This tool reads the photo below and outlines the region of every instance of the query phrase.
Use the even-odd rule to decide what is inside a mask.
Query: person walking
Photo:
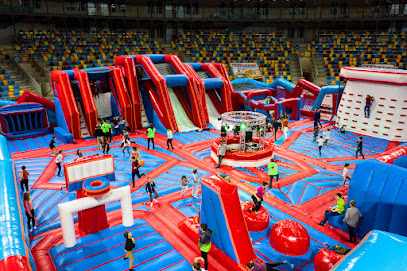
[[[124,134],[123,136],[123,140],[121,141],[121,145],[122,149],[123,157],[125,157],[125,150],[127,150],[127,152],[129,155],[130,157],[130,150],[131,142]]]
[[[173,133],[171,129],[169,127],[167,130],[167,149],[169,150],[171,145],[172,149],[173,151],[174,149],[172,142],[173,138]]]
[[[249,213],[250,213],[253,211],[257,214],[261,207],[261,202],[263,201],[263,197],[266,192],[267,185],[268,185],[266,181],[263,181],[262,186],[259,187],[256,192],[252,194],[252,199],[255,206],[248,209]]]
[[[330,139],[330,129],[328,128],[329,129],[325,130],[323,134],[324,134],[325,141],[324,142],[325,146],[328,146],[328,143]]]
[[[365,158],[362,152],[363,148],[363,140],[362,142],[363,138],[361,137],[359,137],[357,143],[358,144],[356,150],[356,160],[358,157],[359,152],[360,154],[363,158],[364,160]]]
[[[374,100],[374,97],[369,95],[367,95],[366,98],[366,103],[364,109],[364,113],[365,117],[369,118],[370,116],[370,108]]]
[[[116,136],[122,134],[123,134],[123,133],[120,128],[121,120],[120,122],[120,117],[116,117],[113,119],[114,135]]]
[[[193,170],[192,181],[192,185],[191,183],[192,189],[192,196],[197,199],[198,198],[199,186],[200,184],[198,180],[197,173],[197,169],[195,169]]]
[[[254,271],[271,271],[278,270],[273,267],[277,267],[283,264],[287,264],[287,261],[280,262],[272,264],[268,263],[258,263],[257,261],[255,262],[252,261],[252,262],[246,264],[246,266],[249,270]]]
[[[343,221],[347,223],[349,236],[349,242],[352,243],[356,243],[356,237],[354,231],[357,226],[359,222],[360,217],[362,217],[362,215],[356,206],[356,202],[352,199],[350,202],[350,207],[346,210],[345,217]]]
[[[221,140],[219,145],[218,148],[217,154],[218,156],[218,165],[214,168],[220,168],[222,161],[228,150],[230,151],[230,148],[229,150],[226,144],[225,144],[223,140]]]
[[[124,260],[126,260],[130,258],[129,267],[129,271],[134,271],[133,266],[134,261],[133,250],[135,246],[135,240],[132,236],[131,232],[128,231],[124,233],[124,237],[126,238],[125,247],[125,251],[126,255],[124,256]]]
[[[188,183],[189,183],[186,177],[187,176],[182,176],[181,179],[181,197],[185,194],[188,188]]]
[[[315,127],[314,128],[313,142],[315,142],[317,140],[319,133],[319,127],[317,126]]]
[[[343,176],[343,186],[345,186],[346,180],[350,180],[351,179],[349,175],[348,170],[349,164],[347,163],[345,163],[342,176]]]
[[[57,152],[58,154],[58,150],[55,145],[56,139],[56,138],[57,137],[53,136],[50,142],[49,146],[51,150],[51,155],[55,154],[54,153],[54,149],[56,154]]]
[[[153,148],[154,150],[155,148],[154,139],[156,130],[152,123],[150,123],[148,130],[147,128],[148,140],[148,151],[150,148],[150,141],[152,142]]]
[[[282,122],[283,133],[284,135],[284,140],[288,139],[287,138],[287,133],[290,127],[290,125],[288,119],[289,118],[284,118]]]
[[[98,149],[101,150],[102,150],[102,141],[104,134],[100,124],[99,123],[96,127],[95,131],[95,135],[97,139]]]
[[[103,154],[108,154],[110,150],[110,145],[109,147],[108,139],[105,137],[103,137],[102,142],[102,150]]]
[[[24,198],[23,203],[27,218],[28,227],[30,234],[32,231],[31,226],[31,222],[34,230],[37,228],[36,225],[34,211],[34,209],[32,201],[30,198],[30,194],[28,191],[24,193]]]
[[[146,186],[146,190],[149,195],[151,204],[149,205],[152,206],[153,206],[153,200],[156,203],[159,201],[157,199],[159,196],[156,190],[155,189],[155,183],[153,182],[151,177],[147,177],[148,182],[147,182]],[[156,195],[155,196],[155,198],[153,199],[152,194]]]
[[[111,126],[107,120],[103,121],[101,128],[103,132],[103,136],[106,138],[109,138],[111,135]],[[111,140],[112,142],[112,139]]]
[[[314,126],[318,126],[318,123],[321,129],[322,127],[322,125],[320,120],[321,116],[320,109],[318,108],[315,109],[314,118]]]
[[[63,160],[62,150],[59,150],[58,153],[57,157],[56,155],[56,160],[55,160],[58,170],[57,176],[60,177],[60,174],[62,169],[61,164]]]
[[[139,167],[138,161],[135,156],[133,156],[131,157],[132,165],[132,186],[134,189],[135,185],[135,176],[137,175],[138,178],[140,178],[146,174],[142,173],[140,175],[139,169],[140,165]]]
[[[337,200],[337,205],[336,207],[331,209],[331,208],[325,211],[325,215],[323,221],[320,222],[319,225],[325,226],[325,224],[331,216],[338,216],[343,214],[344,212],[345,207],[345,203],[343,199],[342,198],[340,193],[338,193],[335,195],[335,199]]]
[[[321,135],[317,141],[318,145],[319,155],[321,158],[322,154],[322,148],[324,144],[325,141]]]
[[[211,248],[211,236],[213,233],[213,231],[209,229],[208,230],[207,224],[203,223],[202,223],[200,228],[201,232],[201,233],[198,245],[201,251],[201,255],[204,260],[204,269],[201,271],[208,271],[208,259],[207,255]]]
[[[274,136],[274,141],[277,141],[277,137],[276,135],[279,127],[279,123],[274,117],[273,120],[272,124],[273,128]]]
[[[272,189],[272,182],[274,178],[276,178],[276,182],[277,184],[279,179],[278,166],[276,162],[275,161],[273,157],[270,161],[270,163],[268,165],[268,173],[270,177],[270,179],[269,188]]]
[[[21,169],[22,169],[21,172],[20,187],[21,185],[22,192],[24,192],[24,185],[26,188],[27,193],[29,191],[28,184],[28,178],[29,174],[27,170],[26,171],[26,166],[22,166]]]

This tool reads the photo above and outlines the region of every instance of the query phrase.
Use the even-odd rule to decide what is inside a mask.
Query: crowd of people
[[[122,135],[121,145],[123,156],[130,155],[132,177],[131,182],[132,188],[136,187],[135,177],[141,178],[146,174],[140,172],[141,155],[136,146],[132,146],[132,142],[129,135],[130,131],[127,121],[117,116],[111,121],[101,119],[96,126],[95,133],[98,149],[104,154],[108,154],[110,150],[109,143],[115,142],[112,137]],[[362,215],[356,207],[356,202],[352,200],[349,208],[345,211],[345,203],[340,193],[337,193],[335,197],[337,201],[336,207],[327,210],[323,219],[319,224],[324,226],[331,217],[345,214],[343,220],[348,226],[349,242],[356,242],[355,229]],[[253,205],[248,212],[256,214],[260,210],[263,199],[267,191],[267,187],[273,190],[273,180],[278,185],[279,175],[277,162],[273,157],[268,165],[269,182],[263,181],[261,186],[252,194]],[[194,271],[208,270],[208,253],[211,248],[211,236],[214,232],[205,224],[200,224],[200,231],[199,246],[202,256],[196,258],[192,266]],[[33,204],[30,195],[28,183],[29,172],[22,166],[20,183],[24,196],[24,206],[27,217],[29,231],[36,228],[36,223]],[[314,141],[317,141],[320,157],[323,146],[328,146],[330,138],[330,129],[325,129],[323,136],[318,134],[322,127],[319,110],[317,108],[314,119]],[[197,199],[200,185],[197,169],[193,169],[192,178],[181,176],[181,198],[187,193],[189,186],[192,186],[192,197]],[[287,133],[290,126],[287,113],[278,118],[267,122],[267,132],[274,132],[274,140],[277,140],[277,131],[282,129],[284,136],[287,140]],[[136,244],[131,232],[126,232],[124,236],[126,240],[125,245],[125,259],[130,259],[129,270],[132,270],[134,261],[133,250]],[[49,145],[52,155],[56,154],[55,161],[57,168],[57,176],[61,177],[63,157],[63,150],[56,147],[56,137],[54,136]],[[158,202],[159,196],[156,185],[152,177],[148,176],[145,189],[150,199],[150,207]],[[249,262],[246,267],[250,270],[260,271],[277,270],[273,268],[288,262],[272,263]],[[216,168],[220,167],[223,159],[228,151],[233,152],[224,141],[221,141],[217,151],[218,163]],[[156,149],[154,141],[156,130],[151,123],[147,130],[147,149]],[[173,141],[173,131],[167,129],[167,149],[174,150]],[[349,164],[345,163],[343,170],[343,186],[351,178],[348,170]],[[364,158],[362,151],[363,147],[362,136],[357,141],[356,158],[360,155]],[[84,157],[80,149],[76,153],[77,158]],[[232,183],[227,175],[224,179],[228,184]]]

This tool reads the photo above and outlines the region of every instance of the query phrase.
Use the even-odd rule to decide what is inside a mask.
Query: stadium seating
[[[13,99],[19,97],[22,93],[23,92],[17,83],[16,85],[13,79],[12,80],[9,74],[7,74],[5,68],[1,67],[1,64],[0,67],[0,99]],[[0,54],[3,55],[7,52],[1,47],[0,48]]]
[[[191,62],[220,62],[226,64],[230,62],[257,62],[264,76],[264,80],[269,83],[277,78],[283,78],[291,80],[291,75],[289,63],[289,54],[298,52],[298,44],[294,44],[289,42],[282,33],[228,33],[182,32],[178,41],[172,41],[172,49],[178,51],[185,57],[189,57]]]
[[[58,30],[52,31],[38,30],[32,31],[20,31],[19,44],[14,47],[19,53],[29,55],[35,58],[42,58],[50,70],[61,70],[79,68],[79,69],[93,67],[113,65],[115,56],[121,55],[142,54],[163,53],[164,48],[160,42],[150,40],[147,34],[138,32],[126,32],[106,31],[94,32],[72,31],[65,32]]]
[[[338,84],[340,80],[339,76],[340,70],[343,66],[360,66],[368,64],[383,64],[392,65],[397,69],[407,69],[407,48],[406,33],[396,34],[390,34],[386,32],[337,33],[331,32],[332,33],[317,34],[316,41],[312,41],[312,50],[313,54],[321,54],[324,58],[324,63],[328,78],[328,84]]]

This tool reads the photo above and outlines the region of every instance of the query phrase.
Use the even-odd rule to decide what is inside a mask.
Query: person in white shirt
[[[318,140],[317,140],[319,152],[319,156],[321,157],[322,155],[321,151],[324,143],[325,141],[321,135]]]
[[[325,139],[325,146],[328,146],[328,142],[330,139],[330,130],[329,128],[323,132]]]
[[[123,140],[121,141],[121,145],[123,148],[122,147],[123,157],[125,157],[125,151],[127,148],[127,152],[130,156],[130,148],[131,142],[128,138],[127,136],[123,135]]]
[[[58,168],[58,171],[57,176],[60,177],[61,169],[62,169],[61,164],[63,160],[62,150],[60,150],[59,149],[58,154],[55,161]]]
[[[167,149],[170,149],[170,145],[172,148],[173,151],[174,149],[172,142],[173,138],[173,133],[171,129],[169,127],[167,130]]]
[[[348,172],[348,168],[349,164],[347,162],[344,166],[343,172],[342,176],[343,174],[343,186],[345,186],[346,180],[349,179],[349,180],[351,179]]]
[[[230,150],[224,142],[225,141],[220,141],[220,143],[218,147],[218,153],[217,151],[218,159],[218,166],[217,164],[216,168],[219,168],[221,164],[222,160],[226,154],[227,151],[231,151]]]
[[[199,187],[199,183],[197,175],[197,169],[194,169],[193,172],[193,178],[191,186],[192,186],[192,195],[194,198],[198,198]]]

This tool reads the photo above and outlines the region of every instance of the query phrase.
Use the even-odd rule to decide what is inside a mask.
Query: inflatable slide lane
[[[57,115],[57,125],[72,134],[73,138],[76,139],[81,138],[80,121],[79,113],[73,93],[70,82],[69,75],[63,71],[56,70],[51,72],[51,80],[54,93],[55,110]]]
[[[244,219],[239,199],[237,187],[226,182],[218,176],[213,175],[209,177],[201,179],[202,185],[202,199],[200,215],[200,223],[206,223],[213,232],[211,239],[212,243],[236,263],[242,266],[256,258],[252,245],[248,230]]]
[[[202,100],[206,121],[214,126],[214,128],[220,130],[220,123],[219,119],[221,114],[233,110],[232,105],[232,95],[233,90],[230,83],[223,76],[213,64],[209,63],[185,63],[184,66],[192,77],[196,80],[198,89]]]
[[[139,81],[140,97],[144,105],[140,107],[145,109],[148,120],[161,130],[165,130],[170,127],[173,131],[188,131],[206,127],[205,116],[200,97],[193,78],[189,74],[182,64],[178,57],[171,55],[136,55],[127,57],[133,59],[136,66],[131,75],[129,68],[125,76],[129,86],[131,81]],[[120,59],[115,63],[118,65],[126,65],[125,61]],[[142,116],[143,112],[139,115]]]
[[[111,67],[99,67],[80,70],[76,69],[63,71],[56,71],[51,73],[56,98],[55,103],[57,113],[60,107],[63,114],[56,114],[59,118],[57,121],[59,127],[65,128],[72,133],[75,139],[81,138],[85,138],[89,136],[94,136],[96,123],[98,118],[107,119],[120,115],[128,121],[130,127],[134,127],[134,120],[132,104],[122,75],[119,68]],[[71,111],[75,112],[75,125],[70,124],[71,120],[69,117]],[[64,99],[59,100],[58,95],[62,95],[68,98],[68,102]]]
[[[0,205],[2,206],[1,215],[2,220],[0,224],[0,230],[3,236],[7,233],[7,238],[1,238],[0,255],[0,270],[36,271],[36,267],[30,251],[29,240],[25,213],[22,201],[23,201],[22,196],[18,187],[15,174],[16,174],[11,156],[8,150],[6,137],[0,136],[0,183],[1,187],[0,200]]]

